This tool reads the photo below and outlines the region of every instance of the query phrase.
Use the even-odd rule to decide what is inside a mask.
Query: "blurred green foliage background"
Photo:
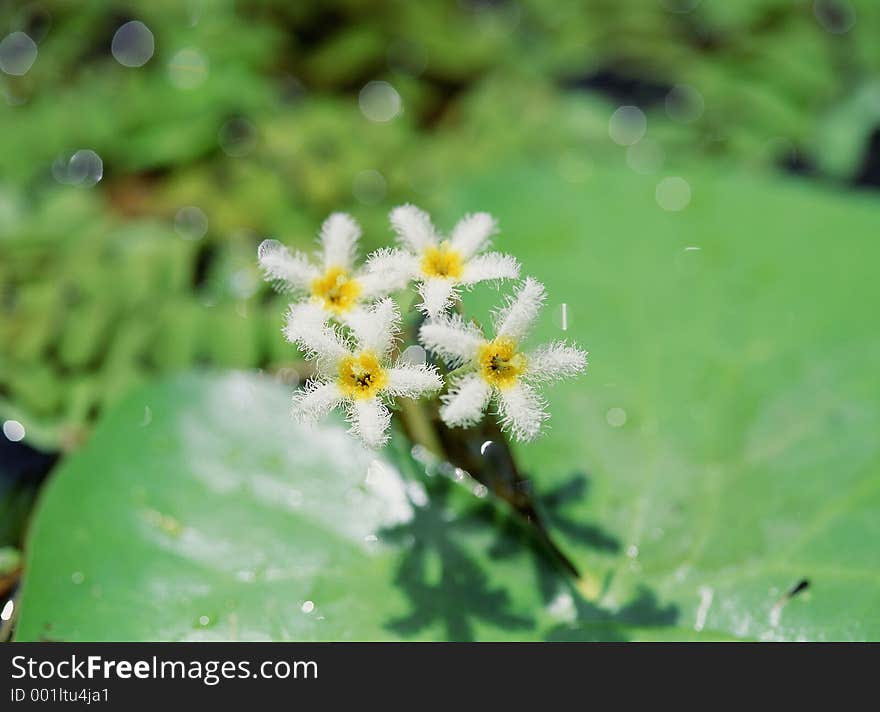
[[[268,234],[305,247],[329,210],[351,209],[366,223],[367,247],[387,239],[386,208],[408,199],[434,208],[445,187],[510,155],[555,155],[573,172],[594,161],[622,161],[621,149],[608,136],[609,117],[619,105],[638,105],[649,117],[644,170],[692,160],[736,161],[779,170],[787,165],[834,181],[858,178],[871,134],[880,121],[879,7],[876,3],[694,0],[462,2],[255,2],[161,0],[149,3],[81,2],[5,3],[0,22],[4,32],[26,32],[40,48],[37,59],[23,76],[1,75],[5,105],[0,113],[0,280],[3,300],[0,345],[0,411],[28,423],[31,440],[51,449],[76,447],[101,408],[147,374],[197,363],[252,367],[279,366],[291,357],[276,337],[278,312],[254,268],[254,247]],[[115,31],[132,19],[144,22],[154,37],[154,52],[141,67],[124,67],[110,52]],[[380,81],[374,104],[394,117],[372,122],[358,106],[365,85]],[[76,151],[94,151],[104,164],[100,183],[88,176],[90,155]],[[59,182],[64,171],[82,172],[77,186]],[[119,51],[137,52],[137,36]]]
[[[149,2],[43,1],[3,3],[0,14],[0,197],[0,419],[24,423],[28,445],[47,453],[76,449],[102,411],[135,385],[159,373],[205,365],[285,372],[296,356],[278,336],[284,301],[262,284],[255,263],[255,248],[267,235],[305,249],[330,210],[350,210],[364,224],[366,250],[388,241],[387,210],[406,200],[443,213],[456,186],[509,161],[553,160],[572,181],[602,165],[625,166],[634,174],[674,175],[681,166],[707,164],[823,182],[832,190],[873,190],[880,184],[880,5],[872,0],[583,0],[465,0],[285,2],[281,0],[155,0]],[[0,492],[5,523],[0,544],[17,543],[30,496]],[[638,111],[615,115],[620,106],[636,106]],[[116,35],[131,20],[141,25]]]

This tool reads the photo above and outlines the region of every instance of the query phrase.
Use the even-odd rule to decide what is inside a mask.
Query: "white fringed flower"
[[[444,312],[457,295],[457,287],[470,286],[483,281],[518,277],[520,264],[512,257],[496,252],[485,252],[497,227],[494,219],[487,213],[471,214],[459,221],[448,240],[438,234],[427,213],[411,205],[403,205],[392,210],[390,220],[401,244],[401,248],[380,250],[369,258],[367,266],[370,273],[384,276],[394,283],[416,281],[423,302],[418,307],[431,318]]]
[[[534,321],[545,299],[544,285],[528,277],[516,293],[495,316],[495,338],[489,341],[474,323],[465,323],[459,315],[445,315],[422,324],[419,338],[425,347],[440,356],[452,367],[459,367],[459,372],[450,384],[449,391],[441,397],[440,417],[450,427],[466,427],[479,423],[493,398],[497,404],[502,429],[509,430],[517,440],[533,440],[541,431],[544,421],[549,418],[545,403],[534,387],[538,383],[574,376],[584,371],[587,364],[587,353],[562,341],[553,342],[527,353],[522,352],[519,345]]]
[[[387,442],[391,415],[387,403],[395,397],[417,398],[441,389],[442,381],[434,366],[408,364],[399,362],[392,365],[389,360],[399,330],[400,314],[394,302],[387,297],[368,309],[358,310],[350,314],[347,323],[353,338],[344,338],[337,329],[326,322],[320,305],[308,302],[291,306],[284,332],[288,340],[298,345],[307,357],[317,359],[317,376],[294,394],[293,415],[300,421],[313,422],[322,418],[335,408],[343,407],[351,427],[350,432],[358,436],[370,447],[378,447]]]
[[[355,315],[364,311],[364,305],[406,285],[406,280],[400,277],[395,284],[386,276],[368,273],[362,269],[356,270],[354,266],[358,242],[361,233],[360,228],[352,217],[344,213],[333,213],[324,221],[319,236],[320,248],[316,255],[316,263],[300,252],[292,252],[275,239],[263,240],[258,249],[258,260],[266,279],[273,282],[280,290],[290,292],[302,301],[308,301],[318,306],[328,318],[347,323]]]

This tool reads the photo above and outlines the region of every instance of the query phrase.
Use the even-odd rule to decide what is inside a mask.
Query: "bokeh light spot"
[[[684,179],[680,177],[666,177],[659,182],[656,188],[655,195],[656,200],[659,206],[665,210],[674,212],[682,210],[690,204],[691,196],[691,189],[689,183]]]
[[[192,48],[184,48],[173,55],[168,64],[168,72],[171,83],[179,89],[188,90],[196,89],[204,83],[209,73],[209,62],[199,50]]]
[[[396,117],[402,110],[402,100],[396,89],[386,81],[370,81],[361,90],[359,96],[359,104],[361,112],[370,121],[382,123],[390,121]]]
[[[74,184],[93,185],[99,182],[103,176],[103,161],[97,153],[89,149],[80,149],[73,154],[69,162],[69,177]]]
[[[218,133],[218,141],[221,148],[227,155],[237,158],[245,156],[253,151],[257,143],[257,130],[253,123],[244,117],[235,117],[226,121],[221,127]]]
[[[827,31],[833,34],[844,34],[853,28],[856,22],[856,14],[855,10],[848,0],[816,0],[813,4],[813,12],[820,25]]]
[[[53,177],[60,183],[67,185],[77,185],[85,187],[92,187],[103,179],[103,161],[97,153],[90,149],[80,149],[69,156],[65,154],[57,157],[53,163],[52,168]]]
[[[380,202],[385,198],[387,191],[387,184],[383,175],[379,172],[373,169],[369,169],[359,172],[354,179],[352,189],[354,197],[360,202],[369,205],[374,205]]]
[[[187,206],[179,209],[175,216],[175,229],[179,236],[187,240],[196,240],[200,239],[207,233],[208,227],[208,219],[205,213],[199,208],[195,206]]]
[[[111,52],[114,58],[124,66],[134,68],[144,66],[152,57],[155,50],[155,43],[153,34],[145,24],[139,21],[130,21],[119,27],[112,38],[111,45]]]
[[[645,115],[637,106],[626,105],[618,108],[612,115],[609,121],[608,131],[611,138],[616,144],[628,146],[637,143],[645,134],[647,127],[647,120]]]
[[[606,421],[608,425],[615,428],[619,428],[625,425],[627,421],[627,413],[623,408],[617,407],[613,407],[606,412]]]
[[[36,43],[25,32],[15,31],[0,40],[0,70],[9,75],[21,76],[27,73],[36,61],[38,50]]]
[[[5,420],[2,427],[3,433],[7,439],[13,442],[18,442],[24,439],[26,432],[24,426],[18,420]]]

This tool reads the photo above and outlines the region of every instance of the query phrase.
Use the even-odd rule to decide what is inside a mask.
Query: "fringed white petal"
[[[520,266],[517,260],[511,256],[496,252],[475,256],[466,263],[460,282],[469,285],[488,280],[509,279],[516,279],[519,275]]]
[[[330,215],[324,222],[321,228],[319,239],[321,244],[321,253],[325,269],[331,267],[340,267],[351,271],[355,258],[357,242],[361,234],[360,226],[349,214],[338,212]]]
[[[450,245],[466,259],[482,251],[488,247],[491,236],[497,232],[497,223],[489,213],[481,212],[466,216],[457,223],[452,232]]]
[[[414,253],[420,253],[426,247],[437,242],[436,231],[428,214],[413,205],[407,204],[393,209],[390,214],[390,221],[392,226],[402,243],[409,247]]]
[[[368,257],[365,270],[361,272],[358,278],[363,289],[363,297],[368,299],[372,297],[382,296],[396,290],[404,288],[419,273],[419,260],[413,255],[403,250],[388,248],[383,248],[373,253]]]
[[[384,298],[368,309],[352,311],[346,320],[347,325],[351,328],[360,349],[373,351],[380,355],[385,355],[390,351],[398,332],[400,320],[400,312],[395,302],[390,298]]]
[[[418,398],[429,393],[439,390],[442,386],[442,379],[435,367],[423,364],[419,365],[399,364],[387,371],[389,381],[386,390],[389,395],[410,398]]]
[[[384,278],[396,281],[403,286],[420,272],[419,265],[419,260],[417,256],[405,250],[398,248],[382,248],[370,254],[367,259],[366,268],[369,273],[379,275]]]
[[[391,418],[391,414],[387,407],[377,398],[351,401],[348,410],[348,419],[351,424],[349,432],[361,438],[368,447],[376,448],[385,444],[389,438],[388,430]]]
[[[369,308],[360,304],[359,303],[339,314],[328,314],[327,319],[333,318],[339,323],[352,329],[352,324],[360,323],[365,317]]]
[[[266,239],[258,247],[258,262],[266,280],[273,282],[277,288],[293,291],[300,291],[307,290],[312,282],[319,274],[318,269],[309,263],[308,259],[300,253],[292,254],[288,248],[278,241],[273,239]]]
[[[528,276],[515,294],[497,314],[495,319],[497,336],[506,336],[517,342],[526,334],[540,310],[546,295],[544,285]]]
[[[400,288],[391,283],[388,279],[377,273],[362,272],[355,277],[361,289],[359,296],[359,300],[370,301],[383,297]]]
[[[420,328],[419,339],[424,347],[442,357],[450,367],[455,368],[475,358],[480,345],[486,342],[485,336],[473,322],[465,323],[461,316],[457,314],[449,316],[445,315],[425,322]]]
[[[349,353],[347,346],[334,328],[326,323],[324,310],[317,304],[310,302],[291,305],[288,312],[287,323],[283,330],[285,337],[291,342],[296,344],[305,354],[307,358],[319,358],[319,367],[328,362],[335,362]]]
[[[451,306],[453,299],[456,295],[454,288],[454,283],[447,279],[441,278],[428,278],[418,286],[418,291],[422,299],[422,303],[418,305],[419,310],[426,314],[430,318],[436,318],[445,312]]]
[[[557,341],[545,345],[536,349],[527,356],[527,369],[523,377],[532,382],[546,382],[571,377],[583,372],[587,366],[587,353],[575,347],[567,345],[564,341]]]
[[[492,392],[491,386],[478,375],[471,373],[453,382],[449,392],[441,396],[442,405],[440,409],[440,415],[444,423],[451,427],[467,427],[478,423],[483,417]]]
[[[505,431],[509,431],[515,439],[522,441],[532,440],[540,434],[543,423],[549,416],[544,402],[534,389],[525,383],[519,382],[509,387],[498,391],[497,396],[501,428]]]
[[[329,412],[341,404],[343,397],[337,384],[330,381],[311,380],[306,383],[305,387],[294,392],[293,399],[292,415],[298,422],[313,423],[325,418]]]

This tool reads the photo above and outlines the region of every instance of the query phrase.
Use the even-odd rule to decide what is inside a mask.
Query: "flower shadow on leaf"
[[[611,553],[619,552],[621,542],[598,526],[577,520],[563,511],[574,502],[586,498],[590,482],[584,473],[574,473],[571,477],[548,492],[534,497],[539,513],[551,532],[561,532],[569,539],[588,548]],[[496,525],[498,534],[489,551],[491,558],[504,559],[520,555],[525,550],[530,556],[538,585],[544,602],[549,603],[557,593],[559,586],[559,570],[548,559],[548,553],[540,541],[524,528],[519,520],[513,517],[506,517]],[[483,504],[488,516],[490,505]]]
[[[676,606],[662,604],[648,587],[640,587],[632,600],[617,610],[606,610],[585,599],[576,588],[574,580],[564,572],[538,536],[517,517],[484,500],[455,516],[449,500],[454,483],[445,477],[432,477],[425,481],[429,496],[423,505],[414,507],[414,515],[411,521],[380,531],[380,538],[401,545],[406,549],[394,580],[410,601],[411,612],[388,622],[386,627],[401,635],[413,635],[441,623],[449,640],[467,641],[476,639],[474,625],[479,622],[510,630],[532,631],[536,626],[535,617],[513,609],[508,591],[492,583],[488,574],[466,548],[471,537],[495,533],[487,553],[494,559],[512,559],[529,556],[542,600],[547,607],[562,593],[570,597],[574,609],[572,619],[542,632],[541,638],[552,641],[577,640],[623,641],[630,639],[629,627],[650,628],[676,625],[679,613]],[[589,481],[585,475],[578,473],[539,499],[541,513],[551,528],[565,533],[567,537],[585,546],[612,553],[619,551],[620,542],[599,527],[578,521],[563,511],[574,501],[587,495]]]
[[[526,551],[531,559],[537,585],[544,603],[549,606],[560,594],[567,595],[572,602],[575,614],[572,622],[555,626],[544,635],[547,640],[570,641],[624,641],[629,639],[627,628],[631,626],[643,628],[674,626],[679,618],[678,608],[672,604],[662,606],[655,594],[646,586],[642,585],[630,601],[615,611],[604,609],[584,598],[569,577],[562,577],[557,566],[540,541],[516,519],[509,516],[497,524],[498,535],[489,552],[494,559],[504,559],[520,556]],[[561,532],[568,539],[588,548],[613,554],[621,550],[620,542],[598,526],[580,521],[565,512],[568,507],[588,496],[590,480],[586,474],[577,472],[543,495],[537,492],[534,498],[539,512],[551,532]],[[480,507],[488,514],[488,505],[484,504]]]
[[[661,605],[655,594],[647,586],[640,586],[635,596],[625,605],[613,612],[599,607],[583,598],[570,584],[567,589],[573,600],[576,616],[572,622],[555,626],[545,633],[544,639],[548,641],[586,642],[601,641],[627,641],[631,639],[629,628],[659,628],[675,626],[679,617],[678,607],[673,604]]]
[[[401,635],[413,635],[439,622],[443,625],[448,640],[471,641],[475,639],[474,622],[480,621],[506,629],[530,629],[534,627],[533,619],[512,610],[509,594],[504,588],[493,586],[487,574],[465,548],[463,539],[474,524],[469,518],[450,518],[448,499],[453,483],[443,478],[434,478],[427,483],[430,489],[428,502],[421,506],[414,506],[414,516],[409,522],[382,530],[379,534],[384,541],[403,545],[407,549],[395,577],[395,584],[401,587],[413,608],[409,614],[389,621],[386,627]],[[439,571],[433,576],[434,561],[439,562]]]

